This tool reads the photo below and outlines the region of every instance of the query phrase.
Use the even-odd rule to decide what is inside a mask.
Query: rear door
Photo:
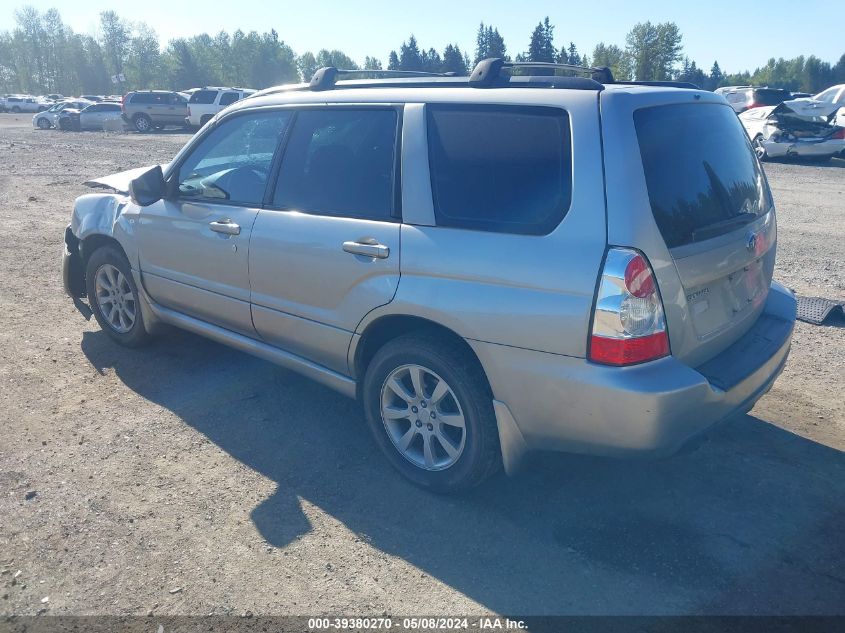
[[[735,113],[706,93],[687,91],[642,94],[639,99],[619,99],[620,94],[603,97],[603,125],[605,129],[609,243],[637,247],[649,257],[656,274],[666,312],[672,353],[694,365],[715,356],[745,333],[761,314],[771,281],[775,260],[776,227],[773,203],[766,178]]]
[[[272,200],[257,216],[250,246],[249,268],[252,291],[252,318],[258,334],[267,342],[340,372],[347,373],[347,352],[354,330],[368,312],[392,300],[399,282],[400,232],[398,177],[398,141],[402,110],[391,106],[325,106],[297,110],[282,158]]]

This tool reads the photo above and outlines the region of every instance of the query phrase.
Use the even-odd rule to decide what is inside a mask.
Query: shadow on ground
[[[283,547],[311,528],[299,505],[300,497],[324,510],[381,550],[405,560],[493,611],[516,613],[650,613],[845,614],[845,454],[747,416],[722,428],[693,453],[661,461],[625,461],[558,455],[539,456],[516,479],[499,476],[474,493],[458,498],[434,496],[411,486],[393,472],[370,439],[357,404],[317,384],[269,364],[192,335],[174,332],[145,350],[125,350],[113,344],[103,332],[85,332],[81,349],[99,371],[111,367],[130,389],[173,412],[247,466],[278,483],[277,491],[251,511],[256,528],[274,546]],[[246,493],[243,504],[255,503]]]

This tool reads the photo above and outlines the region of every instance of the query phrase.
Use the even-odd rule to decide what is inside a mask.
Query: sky
[[[172,38],[222,30],[266,31],[274,27],[281,38],[299,54],[324,48],[339,49],[361,63],[368,54],[386,62],[388,54],[414,33],[421,47],[441,50],[449,43],[456,43],[473,57],[476,30],[480,21],[495,26],[504,38],[510,55],[526,50],[533,27],[547,15],[555,27],[555,43],[558,48],[574,41],[580,53],[590,52],[599,41],[624,46],[625,35],[635,23],[648,20],[653,22],[676,21],[683,35],[684,54],[708,71],[716,59],[725,72],[752,71],[774,56],[787,58],[812,54],[834,64],[845,51],[841,14],[828,0],[766,0],[762,2],[713,0],[639,1],[604,0],[594,3],[583,0],[488,0],[482,3],[457,0],[375,0],[225,1],[146,0],[122,4],[107,0],[20,0],[9,0],[0,11],[0,31],[14,28],[14,8],[28,4],[42,11],[55,6],[66,23],[78,32],[96,34],[99,11],[114,9],[122,17],[134,22],[145,22],[156,30],[163,45]]]

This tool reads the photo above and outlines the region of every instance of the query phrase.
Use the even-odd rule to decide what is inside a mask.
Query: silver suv
[[[167,126],[175,126],[184,127],[188,109],[188,95],[179,92],[158,90],[128,92],[122,99],[121,106],[123,119],[139,132],[144,133],[157,129],[162,129]]]
[[[310,84],[266,90],[231,106],[205,126],[169,164],[115,174],[89,183],[114,191],[78,197],[65,237],[64,282],[69,296],[117,342],[131,347],[147,342],[159,322],[175,325],[272,361],[361,400],[376,441],[395,468],[416,483],[440,492],[476,485],[502,465],[512,473],[528,450],[548,450],[615,455],[672,452],[714,423],[747,411],[770,388],[786,362],[795,316],[792,293],[772,281],[776,240],[775,210],[765,175],[733,110],[713,92],[616,82],[602,69],[584,69],[595,77],[531,76],[531,65],[510,78],[508,62],[485,59],[469,77],[421,77],[339,81],[337,69],[319,70]]]

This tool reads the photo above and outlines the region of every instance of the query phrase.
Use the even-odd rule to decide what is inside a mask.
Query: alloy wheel
[[[419,468],[429,471],[443,470],[455,464],[461,456],[466,442],[466,423],[462,408],[453,390],[442,377],[429,369],[417,364],[408,364],[396,368],[388,375],[381,388],[380,401],[381,417],[389,438],[394,446],[406,459]]]
[[[137,311],[137,301],[127,278],[118,268],[111,264],[104,264],[97,269],[95,279],[96,299],[102,315],[113,330],[119,333],[126,333],[130,331],[135,323]]]

